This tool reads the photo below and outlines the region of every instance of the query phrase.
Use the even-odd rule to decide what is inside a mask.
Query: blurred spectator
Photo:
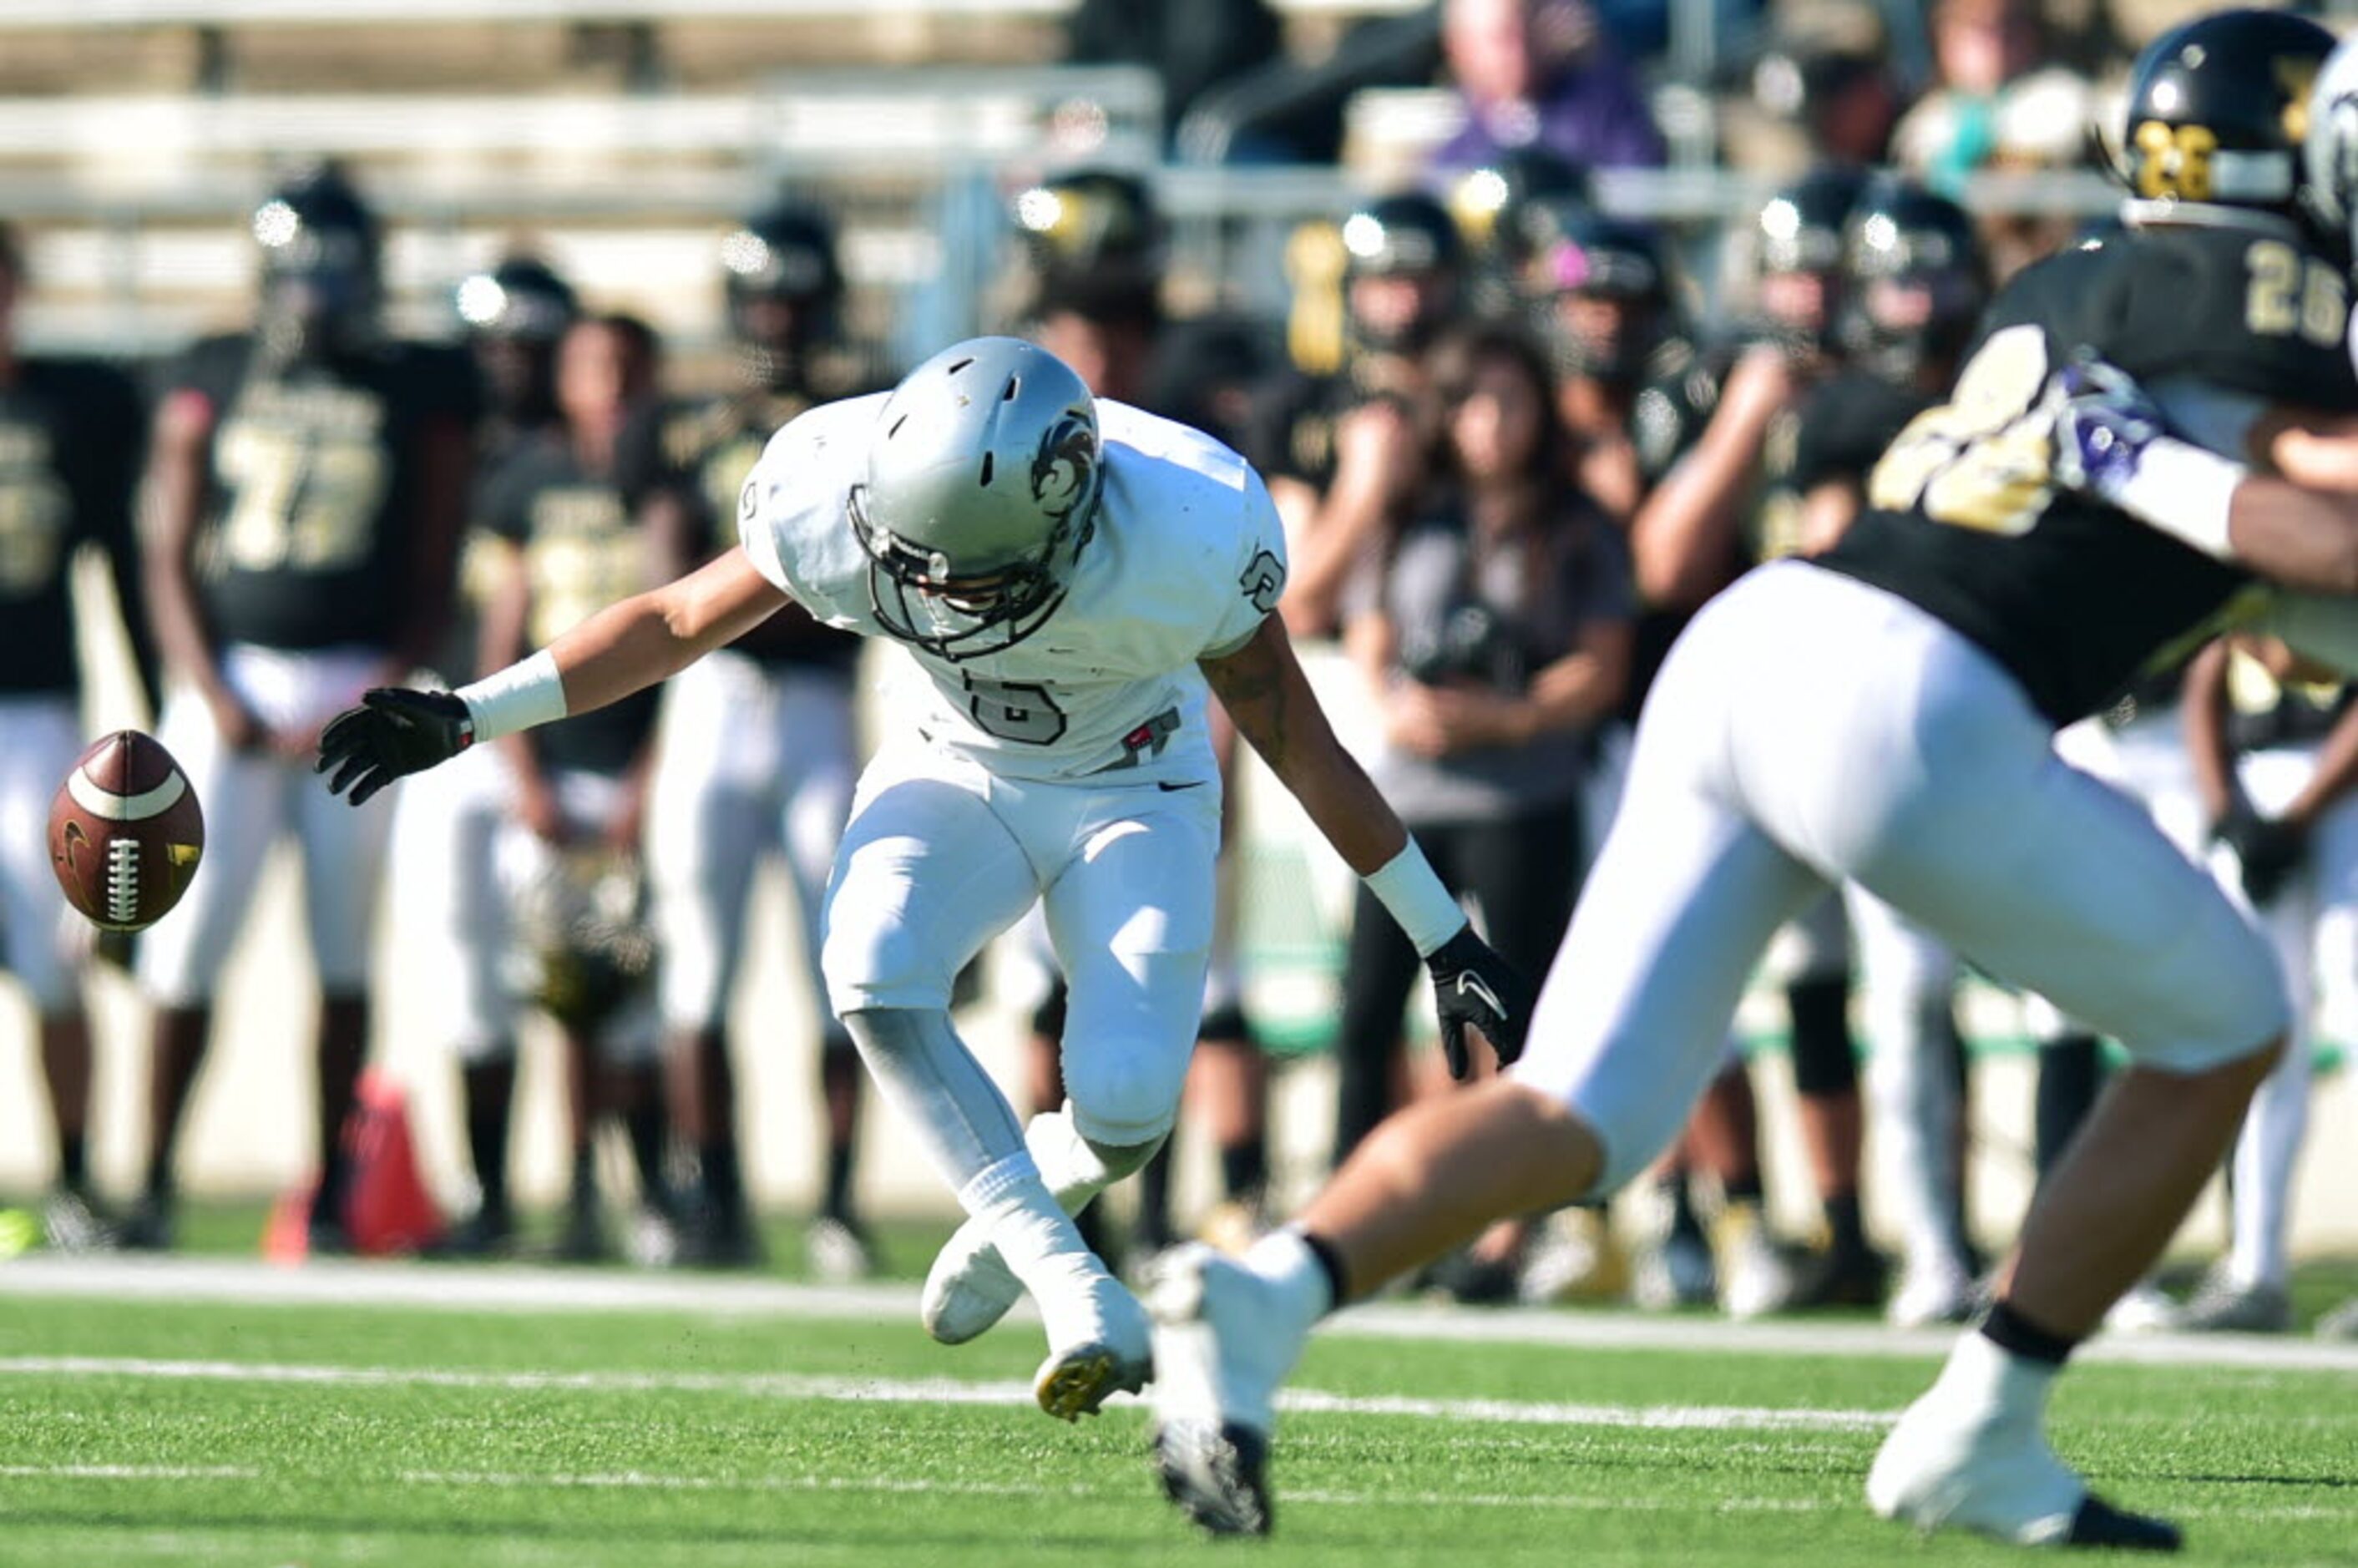
[[[115,1227],[92,1192],[86,1128],[92,1070],[90,1032],[68,946],[67,909],[49,863],[42,829],[52,795],[82,748],[81,677],[76,634],[99,630],[81,625],[71,584],[76,563],[85,547],[103,553],[151,706],[156,673],[131,514],[145,420],[136,392],[127,376],[99,362],[19,354],[15,317],[26,275],[15,230],[0,222],[0,969],[16,979],[31,1005],[58,1147],[58,1178],[42,1208],[48,1243],[63,1251],[112,1247]]]
[[[2038,71],[2003,97],[1994,121],[1994,144],[1985,168],[1995,173],[2020,174],[2060,173],[2082,169],[2086,164],[2086,128],[2095,114],[2097,93],[2087,82],[2065,71]],[[2042,211],[2033,203],[2009,209],[1995,204],[1978,214],[1976,222],[1994,280],[2001,284],[2023,267],[2065,246],[2082,231],[2085,216],[2070,211]]]
[[[1570,915],[1580,860],[1580,801],[1586,732],[1615,708],[1627,676],[1633,603],[1621,535],[1593,504],[1563,486],[1565,457],[1545,354],[1532,341],[1509,327],[1477,327],[1451,338],[1434,354],[1433,481],[1355,574],[1346,602],[1346,644],[1385,713],[1384,746],[1369,770],[1452,890],[1476,900],[1499,949],[1528,973],[1543,973]],[[1357,907],[1345,977],[1336,1154],[1339,1162],[1395,1103],[1403,1007],[1418,969],[1416,956],[1368,896]]]
[[[2077,83],[2072,72],[2046,63],[2050,58],[2044,21],[2036,0],[1939,0],[1932,16],[1934,83],[1906,114],[1893,136],[1896,162],[1936,191],[1953,197],[1962,195],[1966,177],[1990,161],[1999,148],[1999,121],[2007,103],[2017,95],[2044,91],[2053,96],[2041,102],[2063,103],[2057,83]]]
[[[822,1200],[804,1239],[809,1264],[822,1279],[851,1279],[871,1271],[874,1249],[852,1195],[864,1077],[849,1037],[826,1010],[819,979],[820,905],[835,846],[849,816],[857,764],[852,697],[859,642],[790,604],[732,645],[707,657],[668,683],[651,784],[648,843],[662,963],[658,984],[672,1136],[694,1159],[681,1206],[683,1256],[706,1266],[741,1267],[759,1261],[760,1247],[742,1171],[736,1081],[725,1021],[745,946],[754,875],[765,853],[782,860],[800,933],[790,960],[815,1002],[823,1150]],[[622,435],[615,481],[648,537],[678,543],[681,569],[734,546],[740,491],[772,434],[807,407],[863,390],[861,364],[843,344],[841,305],[845,284],[833,222],[817,208],[782,199],[752,213],[719,243],[727,330],[737,354],[737,383],[718,395],[645,406]]]
[[[1443,38],[1446,65],[1464,105],[1465,125],[1432,155],[1432,167],[1447,171],[1490,165],[1508,150],[1538,145],[1587,168],[1656,167],[1664,161],[1666,148],[1634,71],[1615,52],[1586,0],[1444,0]]]
[[[387,339],[381,326],[381,232],[375,215],[336,169],[325,167],[283,184],[253,215],[262,285],[252,331],[199,341],[174,372],[158,411],[148,473],[147,576],[158,634],[177,684],[159,721],[160,734],[207,808],[207,864],[178,911],[143,937],[138,976],[154,1009],[146,1191],[124,1239],[152,1249],[172,1244],[176,1206],[174,1161],[184,1112],[209,1042],[214,989],[275,839],[290,833],[303,844],[304,905],[320,989],[317,1032],[317,1133],[321,1168],[308,1218],[314,1249],[344,1249],[347,1164],[341,1138],[370,1036],[370,935],[392,800],[352,810],[319,790],[310,773],[320,728],[369,687],[404,683],[432,654],[443,622],[469,481],[479,395],[471,365],[459,353]]]
[[[1884,162],[1905,98],[1890,59],[1887,36],[1879,16],[1872,7],[1841,5],[1812,9],[1779,34],[1754,62],[1748,74],[1748,92],[1728,99],[1723,144],[1732,164],[1790,179],[1818,160],[1870,167]]]
[[[558,1256],[576,1262],[608,1257],[593,1159],[595,1126],[605,1112],[623,1121],[636,1166],[643,1208],[632,1251],[644,1262],[671,1262],[677,1249],[664,1169],[664,1125],[652,991],[654,966],[640,850],[659,689],[651,688],[619,703],[500,741],[513,779],[512,816],[493,857],[502,881],[516,901],[514,925],[532,962],[530,995],[564,1034],[572,1152],[571,1192]],[[562,633],[606,604],[668,577],[685,542],[645,540],[616,482],[616,445],[632,409],[654,392],[657,351],[654,334],[634,318],[607,315],[576,321],[558,347],[556,389],[560,423],[517,445],[485,485],[482,524],[502,542],[498,589],[485,613],[482,665],[497,668]]]
[[[1066,20],[1067,62],[1084,65],[1132,64],[1149,67],[1160,76],[1163,91],[1163,135],[1166,146],[1185,111],[1210,87],[1282,55],[1283,39],[1282,19],[1266,0],[1079,0]]]

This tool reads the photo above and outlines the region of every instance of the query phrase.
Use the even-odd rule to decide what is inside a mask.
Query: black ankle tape
[[[2002,1349],[2027,1359],[2056,1367],[2061,1366],[2080,1343],[2078,1338],[2055,1334],[2027,1320],[2003,1299],[1993,1305],[1980,1328],[1981,1335]]]
[[[1330,1290],[1329,1311],[1339,1309],[1351,1300],[1342,1259],[1338,1251],[1329,1240],[1314,1233],[1304,1230],[1297,1232],[1305,1247],[1325,1275]]]

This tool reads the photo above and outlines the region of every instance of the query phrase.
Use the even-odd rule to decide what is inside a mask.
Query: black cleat
[[[2091,1493],[2083,1498],[2073,1519],[2064,1544],[2077,1548],[2174,1552],[2182,1548],[2182,1534],[2177,1527],[2163,1519],[2127,1512],[2109,1505]]]
[[[1216,1431],[1194,1422],[1161,1425],[1153,1433],[1155,1461],[1166,1498],[1197,1524],[1214,1535],[1269,1535],[1273,1513],[1266,1484],[1267,1437],[1238,1423],[1225,1423]]]

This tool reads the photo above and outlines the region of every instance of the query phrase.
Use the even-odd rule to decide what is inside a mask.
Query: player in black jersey
[[[411,871],[394,885],[395,916],[405,939],[451,981],[434,1000],[433,1034],[460,1065],[461,1125],[480,1194],[479,1204],[441,1238],[437,1250],[449,1256],[481,1256],[504,1251],[514,1236],[506,1170],[516,1064],[503,898],[487,874],[500,825],[508,814],[512,784],[499,755],[488,750],[417,781],[398,800],[391,857]],[[580,313],[574,288],[543,260],[520,253],[460,282],[453,301],[484,389],[486,412],[477,429],[476,495],[480,499],[510,452],[557,425],[556,365],[557,343]],[[497,538],[483,526],[479,504],[462,540],[453,613],[430,667],[449,686],[471,678],[481,669],[482,607],[496,587]]]
[[[1317,1317],[1503,1215],[1544,1208],[1628,1181],[1673,1134],[1716,1062],[1731,1011],[1770,933],[1829,885],[1853,878],[1975,957],[2124,1042],[2132,1060],[2033,1205],[1990,1312],[1883,1443],[1866,1487],[1875,1511],[1924,1529],[1971,1529],[2017,1544],[2176,1548],[2174,1528],[2106,1507],[2046,1444],[2043,1406],[2068,1354],[2163,1249],[2225,1149],[2288,1023],[2283,980],[2266,942],[2216,884],[2115,793],[2055,756],[2052,729],[2103,704],[2147,661],[2235,612],[2259,613],[2294,646],[2357,665],[2358,503],[2263,478],[2158,428],[2111,372],[2074,365],[2088,349],[2125,361],[2202,444],[2241,453],[2293,404],[2358,415],[2341,248],[2301,221],[2309,200],[2296,135],[2331,35],[2284,12],[2224,12],[2165,33],[2140,59],[2129,93],[2130,236],[2030,267],[2002,293],[1949,401],[1916,419],[1874,470],[1867,511],[1827,556],[1766,566],[1707,605],[1673,652],[1645,712],[1629,794],[1541,998],[1530,1051],[1500,1084],[1422,1104],[1386,1125],[1252,1269],[1203,1253],[1181,1254],[1155,1294],[1158,1450],[1169,1495],[1215,1530],[1266,1529],[1262,1463],[1276,1389]],[[2301,473],[2297,442],[2252,446]],[[2333,167],[2358,171],[2357,140],[2333,148]]]
[[[1464,310],[1466,246],[1447,209],[1429,194],[1407,190],[1377,199],[1347,216],[1337,234],[1311,230],[1298,235],[1289,263],[1296,276],[1293,349],[1297,363],[1261,395],[1247,454],[1266,476],[1294,552],[1282,613],[1294,635],[1332,635],[1342,583],[1384,518],[1412,497],[1422,479],[1423,441],[1413,413],[1426,388],[1423,351]]]
[[[111,1246],[114,1231],[90,1189],[86,1131],[92,1065],[89,1028],[67,949],[66,911],[39,831],[52,794],[82,747],[81,682],[71,576],[76,558],[87,548],[105,556],[150,709],[156,698],[156,662],[134,541],[132,492],[139,459],[145,413],[127,376],[96,362],[19,354],[15,315],[26,277],[16,232],[0,223],[0,820],[12,825],[0,844],[0,967],[18,980],[32,1006],[59,1152],[58,1181],[43,1206],[47,1239],[61,1250]]]
[[[860,643],[790,605],[737,643],[671,683],[650,793],[649,849],[655,920],[665,955],[658,982],[669,1110],[676,1140],[696,1154],[697,1184],[682,1199],[684,1260],[733,1267],[756,1262],[761,1253],[743,1184],[726,1015],[744,943],[753,874],[765,849],[784,860],[802,925],[799,967],[817,997],[818,913],[831,856],[849,814],[856,769],[851,684]],[[774,430],[814,404],[867,390],[840,331],[845,283],[833,222],[818,209],[783,200],[758,211],[719,243],[727,318],[737,350],[739,384],[718,397],[652,405],[624,432],[617,473],[622,493],[648,528],[688,542],[682,569],[731,544],[742,483]],[[856,1276],[871,1267],[871,1249],[851,1193],[862,1079],[851,1040],[819,1003],[817,1041],[827,1142],[823,1198],[807,1238],[813,1265],[824,1276]]]
[[[2214,848],[2213,869],[2248,901],[2275,948],[2292,996],[2292,1024],[2283,1058],[2255,1096],[2229,1165],[2230,1246],[2169,1325],[2189,1331],[2284,1332],[2292,1325],[2289,1247],[2296,1165],[2304,1143],[2313,1076],[2312,1009],[2336,976],[2353,973],[2358,918],[2358,689],[2346,681],[2315,681],[2277,638],[2222,639],[2198,653],[2185,673],[2186,734]]]
[[[494,859],[512,903],[511,922],[537,972],[530,994],[565,1033],[573,1156],[569,1204],[558,1255],[579,1261],[607,1256],[593,1155],[596,1125],[610,1113],[625,1127],[640,1180],[641,1210],[633,1249],[641,1261],[671,1262],[677,1251],[663,1165],[665,1126],[656,1050],[659,1026],[652,1002],[654,946],[644,930],[644,891],[640,854],[658,697],[652,688],[620,703],[500,742],[512,783],[510,822]],[[691,555],[687,539],[648,540],[614,480],[617,440],[626,418],[655,388],[657,348],[654,334],[635,318],[602,315],[578,321],[560,341],[555,383],[560,424],[522,439],[483,485],[481,524],[499,541],[496,589],[486,610],[482,664],[496,668],[608,600],[635,592]],[[657,509],[657,525],[680,520]]]
[[[459,353],[387,339],[379,330],[379,228],[374,215],[336,170],[325,168],[284,184],[253,216],[262,254],[260,310],[253,331],[198,342],[173,374],[157,413],[149,474],[148,580],[158,635],[175,683],[159,730],[207,807],[207,865],[179,909],[144,937],[138,973],[156,1011],[146,1195],[127,1238],[153,1247],[170,1243],[174,1160],[182,1112],[207,1044],[214,985],[273,839],[290,831],[304,844],[305,906],[322,994],[318,1027],[319,1182],[311,1230],[321,1247],[342,1245],[343,1160],[339,1140],[368,1038],[368,935],[390,806],[359,814],[326,811],[301,778],[320,727],[361,691],[415,671],[430,654],[446,609],[479,400],[471,368]]]

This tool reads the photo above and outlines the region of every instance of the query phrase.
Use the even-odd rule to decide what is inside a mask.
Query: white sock
[[[1273,1286],[1279,1307],[1286,1314],[1288,1327],[1303,1336],[1332,1306],[1332,1282],[1325,1267],[1299,1232],[1290,1227],[1273,1231],[1256,1241],[1241,1259],[1242,1266]]]
[[[1087,1247],[1071,1219],[1049,1191],[1031,1156],[1027,1153],[1002,1160],[976,1177],[958,1195],[962,1206],[986,1230],[1006,1265],[1039,1301],[1105,1273],[1102,1264]]]
[[[2013,1355],[1975,1329],[1962,1336],[1930,1395],[1966,1417],[2004,1423],[2027,1422],[2036,1427],[2042,1423],[2047,1400],[2059,1367]]]

